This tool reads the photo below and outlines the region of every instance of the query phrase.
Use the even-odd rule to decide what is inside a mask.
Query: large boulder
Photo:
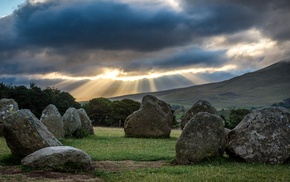
[[[63,139],[64,137],[64,126],[63,119],[57,108],[53,104],[49,104],[42,112],[42,114],[40,120],[48,129],[55,137],[59,139]]]
[[[278,164],[285,162],[290,156],[290,112],[283,108],[261,108],[253,111],[249,114],[244,117],[244,119],[228,134],[229,142],[226,151],[228,155],[238,160],[251,163],[252,162],[256,162]]]
[[[74,132],[81,128],[81,120],[79,115],[76,109],[72,107],[68,108],[63,116],[64,128],[66,138],[67,137],[69,137],[73,136]]]
[[[58,170],[79,170],[88,169],[92,167],[92,160],[90,156],[86,153],[81,150],[72,147],[66,146],[58,146],[56,147],[49,147],[41,149],[29,155],[22,159],[21,163],[26,166],[36,168],[41,168],[43,169],[50,168]]]
[[[92,123],[92,122],[86,112],[83,108],[79,109],[77,111],[80,117],[81,123],[81,128],[88,132],[90,134],[94,134],[94,129]]]
[[[225,132],[223,124],[223,120],[220,116],[212,114],[205,112],[200,112],[191,119],[189,121],[185,127],[177,141],[176,146],[176,164],[187,164],[196,163],[208,158],[219,156],[222,156],[224,152],[226,144],[225,137]]]
[[[169,106],[164,102],[151,95],[147,95],[142,98],[142,103],[139,110],[128,116],[125,122],[124,126],[125,136],[128,137],[138,137],[159,138],[166,138],[170,137],[171,127],[173,119],[173,115],[171,110]]]
[[[217,111],[208,101],[204,100],[198,100],[185,114],[181,121],[181,129],[183,129],[189,120],[198,113],[201,112],[207,112],[213,114],[217,114]]]
[[[4,99],[0,99],[0,136],[3,136],[3,126],[4,128],[3,122],[4,118],[11,113],[15,112],[15,111],[19,110],[17,102],[16,103],[13,99],[9,99],[3,98]]]
[[[47,127],[40,122],[34,115],[30,110],[19,110],[5,117],[4,122],[4,135],[6,142],[12,153],[17,156],[25,156],[34,152],[42,148],[53,146],[58,146],[62,145],[53,135],[52,133],[48,131]]]

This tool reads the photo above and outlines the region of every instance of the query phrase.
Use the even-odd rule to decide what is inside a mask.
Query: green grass
[[[150,168],[140,170],[115,173],[107,176],[107,181],[119,181],[117,182],[126,181],[254,181],[264,181],[290,181],[290,166],[279,165],[248,164],[236,163],[230,162],[232,163],[212,164],[202,164],[190,166],[174,166],[150,169]]]
[[[106,160],[126,160],[145,161],[168,160],[173,160],[175,155],[175,144],[177,139],[181,132],[180,130],[172,130],[170,139],[155,139],[133,138],[125,138],[123,129],[117,128],[100,128],[95,128],[95,135],[82,139],[66,139],[62,141],[63,145],[73,146],[81,149],[87,152],[91,156],[93,160],[99,161]]]
[[[95,135],[82,139],[66,139],[61,142],[65,145],[69,145],[83,150],[92,156],[93,160],[98,161],[103,161],[107,160],[114,161],[128,160],[139,161],[150,161],[165,160],[168,165],[157,168],[144,167],[146,168],[125,169],[119,172],[107,170],[98,170],[92,171],[95,175],[102,178],[106,181],[163,181],[262,181],[290,181],[290,164],[277,165],[261,164],[255,164],[237,163],[227,157],[216,159],[212,161],[206,161],[195,165],[185,166],[176,166],[169,163],[175,158],[175,144],[177,139],[181,132],[180,130],[173,130],[170,139],[153,139],[131,138],[125,138],[123,129],[111,128],[105,128],[97,127],[95,130]],[[0,138],[0,163],[4,164],[11,156],[10,152],[3,138]],[[0,176],[0,180],[6,178],[5,176]]]

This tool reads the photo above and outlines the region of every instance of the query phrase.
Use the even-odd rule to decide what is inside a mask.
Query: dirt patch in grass
[[[20,167],[22,166],[0,166],[0,181],[4,182],[7,181],[11,182],[18,181],[47,181],[64,182],[68,182],[72,181],[79,182],[88,181],[86,182],[95,181],[105,181],[96,175],[95,171],[109,172],[107,173],[114,172],[119,172],[123,171],[140,169],[145,168],[156,168],[164,166],[168,166],[171,164],[166,161],[133,161],[129,160],[127,161],[94,161],[93,165],[93,169],[83,172],[72,173],[66,172],[59,172],[51,170],[25,170]]]

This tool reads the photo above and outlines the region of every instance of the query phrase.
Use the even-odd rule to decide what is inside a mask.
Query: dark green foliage
[[[273,104],[271,105],[277,107],[279,106],[280,107],[290,108],[290,98],[286,98],[288,99],[285,99],[281,102]]]
[[[132,100],[130,99],[124,99],[120,101],[113,101],[112,103],[113,109],[112,114],[112,118],[117,122],[114,122],[114,126],[118,126],[120,127],[124,126],[124,123],[127,117],[135,111],[139,109],[140,107],[140,103]]]
[[[234,109],[230,111],[229,117],[229,121],[226,121],[225,126],[227,128],[232,129],[239,124],[246,115],[250,113],[250,110],[246,109]]]
[[[17,165],[21,164],[22,157],[16,156],[12,154],[8,154],[10,155],[4,155],[6,156],[2,155],[2,157],[0,159],[0,167],[1,165],[5,166],[5,165],[9,166],[13,165]]]
[[[42,112],[48,104],[53,104],[58,108],[60,113],[63,115],[67,108],[72,107],[79,108],[80,104],[77,102],[75,100],[69,93],[60,91],[60,90],[54,88],[50,88],[42,89],[35,84],[31,83],[29,88],[28,88],[24,86],[17,86],[5,85],[4,83],[0,83],[0,98],[11,98],[15,100],[18,104],[20,109],[29,109],[34,113],[36,117],[40,118]]]
[[[110,100],[105,98],[94,98],[87,103],[83,105],[83,107],[86,111],[88,115],[93,122],[92,124],[96,126],[110,126],[106,123],[109,118],[112,111],[112,104]]]
[[[89,132],[85,129],[83,128],[79,128],[81,129],[77,129],[72,135],[72,137],[79,139],[81,139],[85,137],[89,136]]]
[[[124,123],[127,117],[135,111],[139,109],[140,105],[140,103],[129,99],[124,99],[120,101],[110,101],[109,99],[103,98],[94,98],[87,103],[83,106],[91,120],[93,121],[93,125],[98,126],[110,126],[119,127],[124,126]]]

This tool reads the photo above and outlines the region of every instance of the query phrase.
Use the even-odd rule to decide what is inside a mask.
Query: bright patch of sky
[[[0,0],[0,17],[7,16],[13,13],[13,11],[17,9],[19,5],[25,2],[25,0]]]

